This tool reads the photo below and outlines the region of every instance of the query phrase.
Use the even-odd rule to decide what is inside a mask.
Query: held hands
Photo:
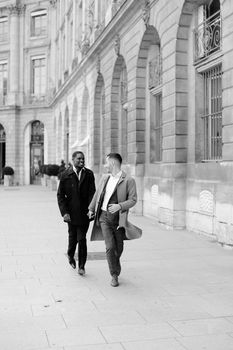
[[[69,214],[67,212],[63,217],[63,221],[69,223],[71,222],[71,219]]]
[[[121,210],[121,206],[118,204],[109,204],[108,207],[108,211],[112,214],[113,214]]]

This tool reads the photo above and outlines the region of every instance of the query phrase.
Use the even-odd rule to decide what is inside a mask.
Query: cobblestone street
[[[90,258],[86,266],[86,276],[82,277],[68,265],[66,256],[67,236],[67,229],[60,216],[56,201],[56,193],[39,186],[5,188],[1,185],[0,192],[1,219],[0,224],[0,343],[1,350],[129,350],[233,350],[233,251],[225,249],[206,237],[185,231],[166,230],[147,218],[131,216],[132,222],[143,228],[143,237],[139,240],[126,242],[122,260],[122,272],[119,288],[112,288],[106,260],[104,260],[104,242],[90,242],[88,233],[88,249]]]

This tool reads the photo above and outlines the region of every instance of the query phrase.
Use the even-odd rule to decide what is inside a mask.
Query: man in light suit
[[[111,285],[116,288],[119,284],[118,280],[121,270],[120,258],[123,251],[123,243],[124,239],[130,239],[139,238],[142,233],[140,229],[128,222],[127,218],[129,209],[135,205],[137,201],[136,183],[134,179],[121,170],[122,158],[120,154],[116,153],[109,153],[106,158],[106,166],[109,174],[103,176],[101,180],[98,188],[89,206],[89,218],[95,217],[91,238],[91,240],[105,240],[106,250],[106,255],[110,273],[112,277]]]

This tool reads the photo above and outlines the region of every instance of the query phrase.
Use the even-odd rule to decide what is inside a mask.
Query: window
[[[31,91],[33,95],[38,96],[45,96],[46,90],[46,65],[44,56],[39,58],[36,58],[32,59],[32,84]]]
[[[0,103],[4,105],[6,101],[7,91],[7,85],[8,73],[7,62],[0,62]]]
[[[7,41],[8,39],[8,21],[7,17],[1,17],[0,20],[0,42]]]
[[[214,160],[221,159],[222,155],[222,73],[221,64],[203,73],[204,87],[204,114],[202,117],[203,121],[204,133],[204,160]]]
[[[73,40],[74,42],[73,35],[73,21],[71,21],[70,24],[70,32],[69,47],[69,63],[73,62],[72,61],[73,55]]]
[[[128,87],[127,76],[127,72],[125,64],[123,64],[123,65],[120,76],[120,87],[119,95],[120,99],[119,108],[119,144],[118,146],[120,150],[121,155],[125,162],[127,161],[128,151],[128,102]]]
[[[106,149],[107,145],[106,144],[106,124],[105,105],[105,91],[104,86],[103,84],[101,91],[100,109],[101,127],[101,136],[100,140],[101,146],[101,151],[102,161],[103,165],[105,163]]]
[[[47,33],[47,14],[45,10],[40,10],[33,12],[31,15],[31,36],[37,36],[35,37],[41,36],[45,36]]]
[[[162,60],[160,44],[158,44],[150,46],[148,61],[148,79],[148,84],[149,92],[147,106],[149,112],[150,142],[149,140],[150,150],[150,163],[154,163],[162,161]]]
[[[158,162],[162,160],[162,93],[158,93],[158,94],[150,96],[150,115],[151,113],[150,120],[150,162],[153,163]]]
[[[66,38],[64,33],[62,36],[62,72],[66,71],[65,70],[65,60],[66,44]]]

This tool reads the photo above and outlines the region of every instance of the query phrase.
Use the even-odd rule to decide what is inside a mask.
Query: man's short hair
[[[109,153],[106,157],[108,158],[117,160],[121,165],[122,163],[122,158],[120,154],[118,153]]]
[[[73,159],[78,155],[76,154],[80,154],[83,155],[84,158],[84,154],[82,151],[75,151],[72,155],[72,159]]]

